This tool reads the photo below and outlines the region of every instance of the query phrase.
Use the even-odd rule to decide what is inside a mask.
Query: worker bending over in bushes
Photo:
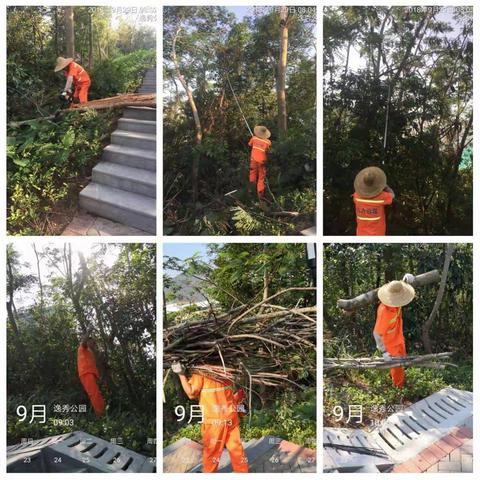
[[[402,281],[393,281],[381,287],[378,291],[378,297],[381,302],[378,307],[376,321],[373,333],[378,349],[382,352],[384,359],[389,360],[394,357],[405,357],[407,354],[403,329],[402,307],[410,303],[415,298],[415,291],[411,284],[414,278],[412,274],[406,274]],[[404,386],[404,370],[402,366],[389,369],[394,386],[401,388]]]
[[[367,167],[359,172],[355,178],[353,200],[355,205],[357,226],[356,233],[357,236],[382,236],[386,234],[385,206],[391,205],[395,196],[393,190],[387,184],[386,174],[379,167]]]
[[[61,95],[66,98],[73,92],[73,103],[84,103],[88,102],[88,91],[91,84],[90,76],[82,66],[73,61],[73,58],[58,57],[54,71],[56,72],[63,71],[66,77],[66,82],[65,87]]]
[[[181,363],[176,362],[172,366],[172,371],[178,375],[184,390],[189,399],[199,398],[199,404],[203,414],[203,422],[201,428],[203,443],[203,473],[213,473],[217,471],[223,450],[226,446],[229,453],[233,472],[248,473],[248,460],[244,451],[240,435],[239,408],[238,406],[244,395],[243,390],[235,391],[233,384],[227,381],[223,382],[195,373],[187,380],[184,368]]]

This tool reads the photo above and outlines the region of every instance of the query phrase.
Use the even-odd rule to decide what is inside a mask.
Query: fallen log
[[[402,357],[393,357],[390,359],[385,359],[382,357],[359,357],[355,358],[351,357],[337,358],[324,358],[323,363],[324,370],[328,370],[337,368],[344,369],[389,369],[395,367],[407,367],[411,366],[427,368],[445,368],[445,366],[457,366],[454,364],[445,362],[454,352],[442,352],[442,353],[422,355],[414,355]]]
[[[128,106],[147,107],[156,108],[156,94],[124,94],[102,99],[94,100],[81,104],[72,104],[71,108],[59,110],[54,114],[20,121],[12,121],[7,124],[9,128],[16,128],[39,121],[49,121],[58,119],[62,116],[74,110],[77,111],[87,111],[91,109],[100,110],[110,108],[119,108]]]
[[[341,299],[337,300],[337,306],[345,312],[350,312],[366,306],[370,304],[378,302],[378,289],[374,289],[350,299]],[[415,276],[412,285],[415,289],[416,288],[439,282],[441,277],[438,270],[433,270],[428,272]]]
[[[123,94],[112,97],[90,101],[82,104],[72,104],[71,110],[84,110],[93,109],[97,110],[109,108],[116,108],[129,106],[150,107],[156,108],[156,94]]]

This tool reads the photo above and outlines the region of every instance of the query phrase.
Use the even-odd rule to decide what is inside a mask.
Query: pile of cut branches
[[[443,353],[420,355],[414,355],[402,357],[393,357],[389,359],[385,359],[382,357],[369,357],[347,358],[324,358],[323,365],[324,370],[337,368],[346,369],[389,369],[395,367],[406,367],[411,366],[429,368],[445,368],[445,366],[457,366],[453,364],[445,362],[452,354],[452,352],[443,352]]]
[[[316,306],[302,306],[294,305],[290,308],[273,304],[272,300],[288,292],[297,291],[315,291],[315,287],[293,287],[281,291],[252,306],[244,305],[228,312],[216,315],[212,310],[204,312],[201,319],[183,323],[164,329],[164,367],[168,369],[174,361],[180,361],[188,367],[190,373],[196,372],[221,380],[235,381],[243,377],[251,384],[275,387],[288,383],[302,388],[290,366],[292,355],[298,355],[306,360],[303,367],[312,369],[312,375],[315,371],[315,362],[311,352],[316,350]],[[313,358],[312,365],[309,365],[308,358]]]

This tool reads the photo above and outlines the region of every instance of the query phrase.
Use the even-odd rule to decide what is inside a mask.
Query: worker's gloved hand
[[[405,274],[402,280],[407,283],[411,285],[412,284],[413,284],[415,280],[415,276],[409,273]]]
[[[387,352],[383,352],[383,354],[382,355],[384,360],[389,360],[391,359],[391,355]]]
[[[185,370],[183,366],[180,362],[174,362],[171,366],[172,371],[177,374],[180,375],[185,373]]]

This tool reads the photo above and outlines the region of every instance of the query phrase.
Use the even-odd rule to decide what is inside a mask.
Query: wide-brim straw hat
[[[73,58],[71,58],[57,57],[56,64],[54,71],[57,72],[64,69],[67,66],[73,61]]]
[[[401,307],[406,305],[414,299],[415,295],[415,291],[413,287],[405,282],[401,281],[392,281],[387,284],[383,285],[378,291],[378,297],[381,302],[386,305],[392,307]]]
[[[254,135],[260,138],[265,139],[269,139],[271,135],[271,132],[264,126],[258,125],[254,127]]]
[[[387,184],[387,179],[383,170],[377,167],[367,167],[358,173],[354,181],[354,188],[357,193],[363,197],[370,198],[375,197],[384,190]]]

